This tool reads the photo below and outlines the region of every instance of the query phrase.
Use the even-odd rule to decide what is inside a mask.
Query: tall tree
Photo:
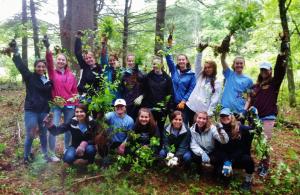
[[[165,22],[166,4],[166,0],[157,0],[157,11],[156,22],[155,39],[155,45],[154,52],[156,55],[158,51],[162,49],[164,40],[164,32]]]
[[[296,105],[295,85],[293,71],[293,65],[290,57],[291,55],[291,51],[289,46],[286,52],[287,52],[287,75],[289,94],[289,103],[291,107],[295,107]],[[280,14],[281,24],[286,44],[290,45],[290,33],[288,23],[287,13],[292,1],[293,0],[289,0],[287,4],[286,5],[286,0],[278,0],[279,12]]]
[[[123,20],[124,25],[123,34],[123,44],[122,48],[123,52],[122,60],[123,62],[123,66],[125,66],[126,59],[128,50],[128,39],[129,23],[129,14],[132,2],[132,0],[125,0],[124,17],[124,22]]]
[[[38,25],[36,15],[36,6],[34,1],[32,0],[30,0],[30,4],[31,18],[33,30],[33,34],[34,46],[35,56],[36,58],[40,58],[40,53],[38,44],[39,42]]]
[[[28,43],[27,26],[27,20],[28,22],[27,13],[27,4],[26,0],[22,0],[22,29],[23,27],[22,31],[24,32],[22,38],[22,58],[25,65],[28,66],[28,56],[27,47]]]
[[[60,29],[61,40],[62,46],[66,49],[70,51],[72,51],[74,43],[76,31],[81,30],[86,30],[88,29],[93,30],[96,28],[95,23],[95,19],[94,15],[95,11],[95,1],[93,0],[77,0],[75,1],[71,0],[67,0],[66,3],[66,7],[64,0],[58,0],[58,10]],[[64,7],[68,8],[67,9],[65,15]]]

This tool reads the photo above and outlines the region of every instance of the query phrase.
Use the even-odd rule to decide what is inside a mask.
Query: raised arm
[[[166,54],[166,59],[169,70],[172,76],[175,72],[176,70],[176,65],[173,60],[172,55],[171,56],[168,52],[168,54]]]
[[[75,40],[75,44],[74,51],[75,55],[81,69],[83,69],[88,66],[84,60],[83,58],[82,51],[82,42],[80,36],[77,36]]]
[[[106,37],[103,37],[101,42],[102,44],[101,52],[100,61],[101,66],[104,67],[105,65],[108,66],[108,57],[107,44],[107,40],[104,38]]]
[[[227,53],[222,53],[221,56],[221,62],[223,70],[223,73],[226,69],[230,68],[229,67],[226,61],[226,57]]]
[[[53,55],[51,51],[50,52],[49,48],[47,48],[46,53],[46,61],[47,69],[50,80],[53,80],[54,78],[54,66]]]
[[[21,74],[23,78],[25,81],[28,80],[32,73],[29,71],[28,67],[26,67],[21,58],[19,53],[15,53],[12,59],[16,67]]]
[[[202,69],[202,52],[198,52],[195,60],[195,74],[197,79],[200,77]]]
[[[54,125],[48,128],[49,132],[53,135],[58,135],[68,131],[72,128],[71,127],[69,123],[65,123],[59,126],[56,126]]]

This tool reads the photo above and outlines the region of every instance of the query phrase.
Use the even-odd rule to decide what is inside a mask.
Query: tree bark
[[[38,26],[36,15],[36,9],[35,4],[33,0],[30,0],[30,4],[31,18],[33,29],[33,35],[34,45],[35,57],[39,59],[40,57],[40,53],[38,43],[39,43]]]
[[[27,47],[28,43],[27,26],[27,20],[28,22],[27,13],[27,4],[26,0],[22,0],[22,21],[23,29],[21,29],[25,32],[22,38],[22,59],[26,67],[27,66],[28,68],[28,54]]]
[[[158,51],[163,49],[164,37],[165,18],[166,8],[166,0],[157,0],[157,9],[156,24],[155,39],[155,43],[154,54],[156,55]]]
[[[129,17],[129,13],[132,1],[133,0],[125,0],[124,17],[124,22],[123,39],[123,47],[122,45],[123,54],[122,58],[123,66],[124,68],[126,65],[126,61],[128,50],[128,39],[129,23],[128,19]]]
[[[290,58],[291,52],[290,48],[289,46],[286,52],[287,52],[287,78],[288,82],[289,98],[289,103],[291,107],[295,107],[296,105],[295,85],[293,71],[293,65]],[[279,0],[279,9],[281,22],[283,33],[285,37],[284,42],[285,40],[286,44],[290,45],[290,33],[288,24],[287,13],[289,6],[292,0],[290,0],[288,1],[288,5],[286,7],[286,0]]]

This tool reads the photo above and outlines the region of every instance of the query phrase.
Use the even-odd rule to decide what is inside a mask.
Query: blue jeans
[[[50,110],[54,113],[53,117],[53,121],[54,125],[59,126],[60,124],[61,116],[63,113],[64,117],[64,123],[66,123],[70,122],[70,121],[74,115],[75,108],[69,108],[65,106],[63,108],[57,107],[52,108],[52,110]],[[56,138],[57,137],[49,133],[48,138],[50,152],[55,153]],[[65,151],[70,145],[71,139],[71,135],[70,131],[66,131],[64,137],[64,145]]]
[[[95,158],[96,153],[96,149],[94,145],[88,145],[85,150],[83,157],[78,157],[76,154],[76,148],[72,146],[69,147],[66,151],[63,158],[63,161],[69,164],[72,164],[75,160],[80,158],[88,160],[89,163],[93,163]]]
[[[25,111],[24,117],[25,127],[26,132],[25,133],[24,153],[24,158],[28,158],[29,154],[30,155],[32,144],[34,137],[34,133],[38,130],[39,130],[39,134],[41,147],[42,153],[45,155],[47,155],[47,129],[43,124],[43,119],[46,117],[47,113],[40,113],[28,111]]]
[[[192,156],[192,154],[189,150],[187,151],[181,156],[184,164],[187,164],[191,162]],[[166,158],[168,151],[164,149],[161,149],[159,153],[160,158],[164,158],[162,159]]]

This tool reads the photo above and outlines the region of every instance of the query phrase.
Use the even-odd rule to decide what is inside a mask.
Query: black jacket
[[[75,55],[79,64],[79,65],[82,70],[81,78],[78,87],[78,91],[80,94],[85,93],[92,95],[94,94],[93,89],[97,91],[101,90],[100,89],[100,86],[103,74],[102,66],[98,64],[95,65],[97,66],[91,69],[89,65],[87,64],[83,58],[82,53],[82,43],[80,38],[76,38],[75,43]],[[86,87],[86,85],[89,85],[92,89],[89,90]]]
[[[173,88],[172,81],[169,75],[168,75],[164,70],[162,75],[156,75],[153,70],[152,72],[148,73],[144,80],[143,85],[143,92],[144,96],[141,106],[149,108],[158,107],[162,109],[167,110],[171,109],[173,107],[172,102],[173,104]],[[158,103],[162,103],[163,102],[165,103],[162,105],[158,105]],[[169,97],[167,101],[167,96]]]
[[[48,102],[49,101],[51,100],[51,93],[52,85],[51,81],[48,82],[44,84],[41,79],[41,76],[35,73],[30,72],[28,68],[24,65],[20,56],[21,55],[14,55],[13,57],[13,61],[18,69],[22,76],[26,86],[26,94],[25,103],[24,107],[25,111],[29,111],[41,113],[43,112],[46,113],[50,110]]]
[[[135,68],[132,73],[130,73],[126,71],[123,74],[120,85],[119,90],[120,95],[126,102],[127,106],[133,105],[134,104],[134,100],[143,93],[143,88],[142,90],[143,84],[144,74],[143,76],[142,72]]]
[[[82,133],[79,127],[79,124],[76,118],[74,116],[69,123],[65,123],[57,127],[54,125],[47,130],[49,130],[51,134],[56,135],[61,134],[65,132],[70,131],[70,132],[72,136],[72,141],[71,146],[74,146],[72,147],[77,148],[83,140],[88,142],[88,144],[94,144],[94,140],[97,130],[97,126],[96,121],[94,121],[90,116],[89,121],[89,123],[86,132]]]

